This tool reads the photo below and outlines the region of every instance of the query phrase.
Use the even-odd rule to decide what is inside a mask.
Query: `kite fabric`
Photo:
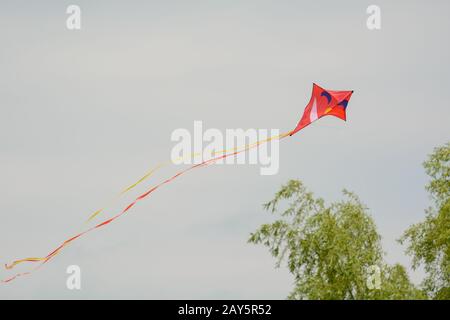
[[[346,109],[353,91],[340,91],[326,90],[314,83],[311,98],[307,106],[306,106],[302,117],[295,128],[290,135],[294,134],[308,125],[326,115],[332,115],[346,121]]]
[[[171,182],[177,178],[192,170],[210,165],[222,159],[242,153],[275,139],[280,140],[293,135],[308,125],[326,115],[332,115],[346,121],[346,109],[353,91],[338,91],[326,90],[314,83],[311,98],[308,104],[305,108],[302,116],[295,129],[285,133],[252,143],[240,148],[235,148],[228,150],[219,151],[215,153],[220,155],[191,166],[183,170],[155,185],[139,196],[116,215],[84,231],[73,236],[66,240],[44,257],[34,257],[16,260],[9,264],[5,264],[5,268],[9,270],[22,263],[38,263],[35,268],[27,272],[22,272],[4,280],[0,280],[0,283],[5,284],[23,276],[28,275],[37,270],[61,252],[67,246],[74,241],[95,230],[104,227],[117,219],[126,213],[140,201],[146,198],[151,194],[162,186]],[[138,180],[122,191],[118,196],[123,195],[145,181],[156,171],[171,162],[165,162],[154,167]],[[105,209],[100,209],[95,212],[89,217],[88,222],[98,216]],[[190,157],[198,156],[198,154],[192,154]]]

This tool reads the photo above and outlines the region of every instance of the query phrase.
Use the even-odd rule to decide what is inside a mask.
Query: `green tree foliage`
[[[295,286],[288,298],[292,299],[416,299],[424,297],[410,282],[404,268],[398,265],[391,267],[383,263],[383,254],[378,233],[375,225],[366,208],[355,194],[344,190],[345,199],[327,206],[323,199],[314,197],[299,180],[291,180],[277,192],[273,200],[264,205],[265,209],[281,217],[272,223],[263,225],[250,236],[249,243],[265,245],[276,259],[276,265],[280,266],[284,260],[295,279]],[[371,278],[373,266],[380,271],[380,287],[370,289],[366,282]]]
[[[427,299],[426,294],[422,291],[416,288],[410,281],[405,267],[399,264],[395,264],[394,266],[385,265],[384,270],[382,274],[382,278],[381,282],[382,286],[381,290],[373,292],[373,299],[388,299],[392,300],[415,299]]]
[[[427,275],[423,283],[424,288],[430,297],[434,299],[450,299],[450,143],[447,144],[434,150],[424,165],[426,172],[431,178],[429,183],[426,188],[429,192],[433,201],[432,205],[426,212],[426,217],[424,221],[410,227],[403,235],[399,242],[408,244],[407,251],[413,258],[413,269],[423,265]]]

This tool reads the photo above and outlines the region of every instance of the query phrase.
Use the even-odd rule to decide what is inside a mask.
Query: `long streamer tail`
[[[274,136],[264,140],[258,141],[252,144],[247,145],[240,150],[236,150],[231,153],[225,153],[221,155],[191,166],[179,172],[167,179],[154,186],[139,196],[119,213],[112,217],[66,240],[55,249],[45,256],[43,257],[35,257],[16,260],[9,264],[5,264],[5,268],[9,270],[22,263],[38,263],[37,267],[28,272],[20,273],[10,278],[1,281],[1,283],[8,283],[22,276],[28,275],[35,271],[59,254],[63,249],[76,240],[97,229],[104,227],[119,218],[125,214],[140,201],[147,197],[162,186],[169,183],[188,172],[214,163],[222,159],[239,154],[253,148],[259,147],[262,144],[270,141],[276,139],[280,140],[290,135],[290,132]],[[146,179],[147,174],[141,180],[128,188],[132,188]],[[124,191],[128,191],[126,188]]]
[[[153,167],[146,172],[143,176],[133,183],[124,189],[113,198],[109,201],[107,205],[103,206],[98,210],[92,213],[89,217],[86,222],[88,223],[90,222],[102,213],[105,209],[110,204],[119,199],[119,198],[147,180],[160,169],[172,163],[171,161],[165,161],[167,162],[162,162]],[[239,150],[239,147],[232,148],[214,152],[213,155],[221,155],[225,154]],[[200,153],[191,153],[181,157],[175,159],[175,161],[189,158],[190,159],[203,155]],[[258,141],[254,143],[249,145],[251,147],[255,145],[270,141],[281,136],[271,137],[262,141]]]

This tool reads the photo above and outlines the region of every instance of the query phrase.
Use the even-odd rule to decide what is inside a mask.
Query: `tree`
[[[403,267],[398,265],[391,267],[383,263],[383,254],[380,241],[381,238],[372,219],[364,206],[355,194],[344,190],[345,200],[326,206],[323,199],[314,197],[299,180],[291,180],[277,192],[274,199],[264,205],[265,209],[273,213],[279,213],[281,218],[272,223],[263,225],[255,232],[250,235],[249,243],[265,245],[276,259],[277,268],[285,261],[295,280],[295,287],[288,297],[292,299],[414,299],[423,298],[422,293],[411,284]],[[370,289],[366,283],[377,269],[379,273],[379,287]],[[278,210],[282,205],[286,206],[282,211]]]
[[[407,243],[408,247],[406,252],[413,257],[413,269],[423,265],[427,275],[422,284],[428,295],[434,299],[450,299],[450,142],[445,145],[435,149],[424,164],[425,171],[431,178],[426,188],[430,194],[432,201],[431,207],[426,210],[426,217],[424,221],[416,224],[407,229],[400,240],[401,243]]]

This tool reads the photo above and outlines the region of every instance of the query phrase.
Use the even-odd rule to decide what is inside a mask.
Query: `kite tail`
[[[5,280],[1,280],[1,283],[8,283],[22,276],[28,275],[35,271],[59,254],[63,249],[74,241],[95,230],[103,227],[118,219],[125,214],[140,201],[147,197],[162,186],[169,183],[188,172],[197,168],[204,167],[225,158],[236,155],[249,150],[253,148],[258,147],[262,144],[270,141],[276,139],[280,140],[288,136],[291,132],[280,134],[281,135],[274,136],[264,140],[258,141],[252,144],[246,145],[243,149],[235,151],[231,153],[226,153],[222,155],[191,166],[179,172],[167,179],[154,186],[139,196],[119,213],[112,217],[68,239],[44,257],[35,257],[16,260],[9,264],[5,264],[5,268],[9,270],[22,263],[40,263],[37,267],[31,271],[17,274],[14,276]],[[138,181],[136,185],[141,182]]]
[[[114,201],[140,184],[145,181],[157,171],[168,164],[167,162],[165,163],[161,163],[157,165],[146,173],[138,180],[129,186],[123,189],[114,199],[109,202],[110,203]],[[104,206],[100,209],[91,214],[87,220],[86,223],[88,223],[98,216],[101,213],[105,210],[105,208],[109,206],[109,204],[106,206]]]
[[[92,213],[87,220],[86,223],[89,223],[104,211],[107,206],[113,202],[142,183],[151,177],[155,172],[173,162],[167,161],[158,164],[147,172],[139,179],[135,182],[129,186],[125,188],[114,198],[108,202],[108,205],[104,206],[100,209]],[[256,145],[278,138],[280,138],[284,135],[284,136],[291,135],[291,132],[288,133],[277,136],[271,137],[267,139],[250,144],[249,147],[251,148]],[[238,146],[233,148],[213,152],[213,155],[220,154],[225,154],[229,152],[233,152],[239,150]],[[202,153],[191,153],[185,156],[176,158],[175,161],[189,158],[190,159],[194,158],[198,156],[202,155]]]
[[[18,277],[25,276],[31,274],[31,272],[23,272],[25,273],[21,273],[17,274],[14,276],[1,281],[0,283],[1,283],[5,284],[10,282],[18,278]]]

